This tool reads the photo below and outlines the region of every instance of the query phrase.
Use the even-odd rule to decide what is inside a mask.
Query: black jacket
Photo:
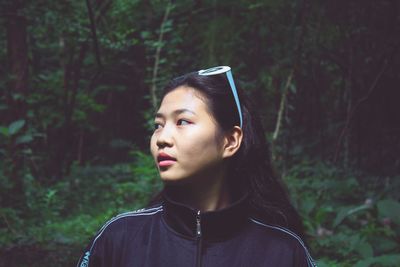
[[[266,224],[248,216],[246,195],[225,209],[212,212],[206,212],[202,213],[173,200],[170,196],[164,194],[163,200],[160,205],[145,209],[121,214],[107,222],[100,230],[89,245],[79,261],[76,267],[112,267],[161,266],[182,267],[199,266],[208,267],[215,266],[222,267],[226,266],[233,267],[240,266],[244,267],[263,266],[279,267],[292,266],[316,266],[301,239],[293,233],[284,228]]]

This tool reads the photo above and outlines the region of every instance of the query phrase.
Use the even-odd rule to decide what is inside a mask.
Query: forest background
[[[0,5],[0,22],[4,29],[0,37],[0,266],[74,266],[86,244],[104,222],[118,213],[143,207],[152,195],[162,187],[147,149],[153,125],[153,111],[158,104],[161,89],[171,78],[188,72],[217,65],[231,65],[237,84],[252,96],[261,113],[277,169],[287,183],[294,203],[303,217],[312,253],[320,266],[396,266],[400,261],[400,104],[400,2],[396,0],[321,1],[311,0],[205,0],[189,1],[133,0],[9,1],[1,0]]]

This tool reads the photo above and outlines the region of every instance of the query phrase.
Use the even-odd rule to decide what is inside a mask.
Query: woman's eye
[[[161,124],[159,123],[154,123],[154,130],[156,130],[160,128],[161,128]]]
[[[187,120],[183,119],[179,119],[177,122],[177,124],[178,126],[183,125],[188,125],[192,123]]]

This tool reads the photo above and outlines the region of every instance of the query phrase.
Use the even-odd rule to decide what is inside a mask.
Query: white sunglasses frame
[[[207,76],[216,75],[220,74],[225,73],[231,88],[237,108],[239,114],[240,124],[241,129],[243,125],[243,121],[241,107],[239,98],[235,84],[233,78],[232,72],[230,67],[228,66],[216,66],[218,67],[214,67],[207,69],[198,71],[198,75]]]

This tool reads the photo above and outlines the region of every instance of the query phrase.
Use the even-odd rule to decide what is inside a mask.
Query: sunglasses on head
[[[228,66],[219,66],[207,69],[198,71],[198,75],[207,76],[216,75],[225,73],[230,85],[231,90],[233,94],[236,105],[238,110],[240,121],[240,127],[242,127],[242,123],[243,121],[242,116],[241,107],[236,87],[233,78],[231,70],[232,69]]]

